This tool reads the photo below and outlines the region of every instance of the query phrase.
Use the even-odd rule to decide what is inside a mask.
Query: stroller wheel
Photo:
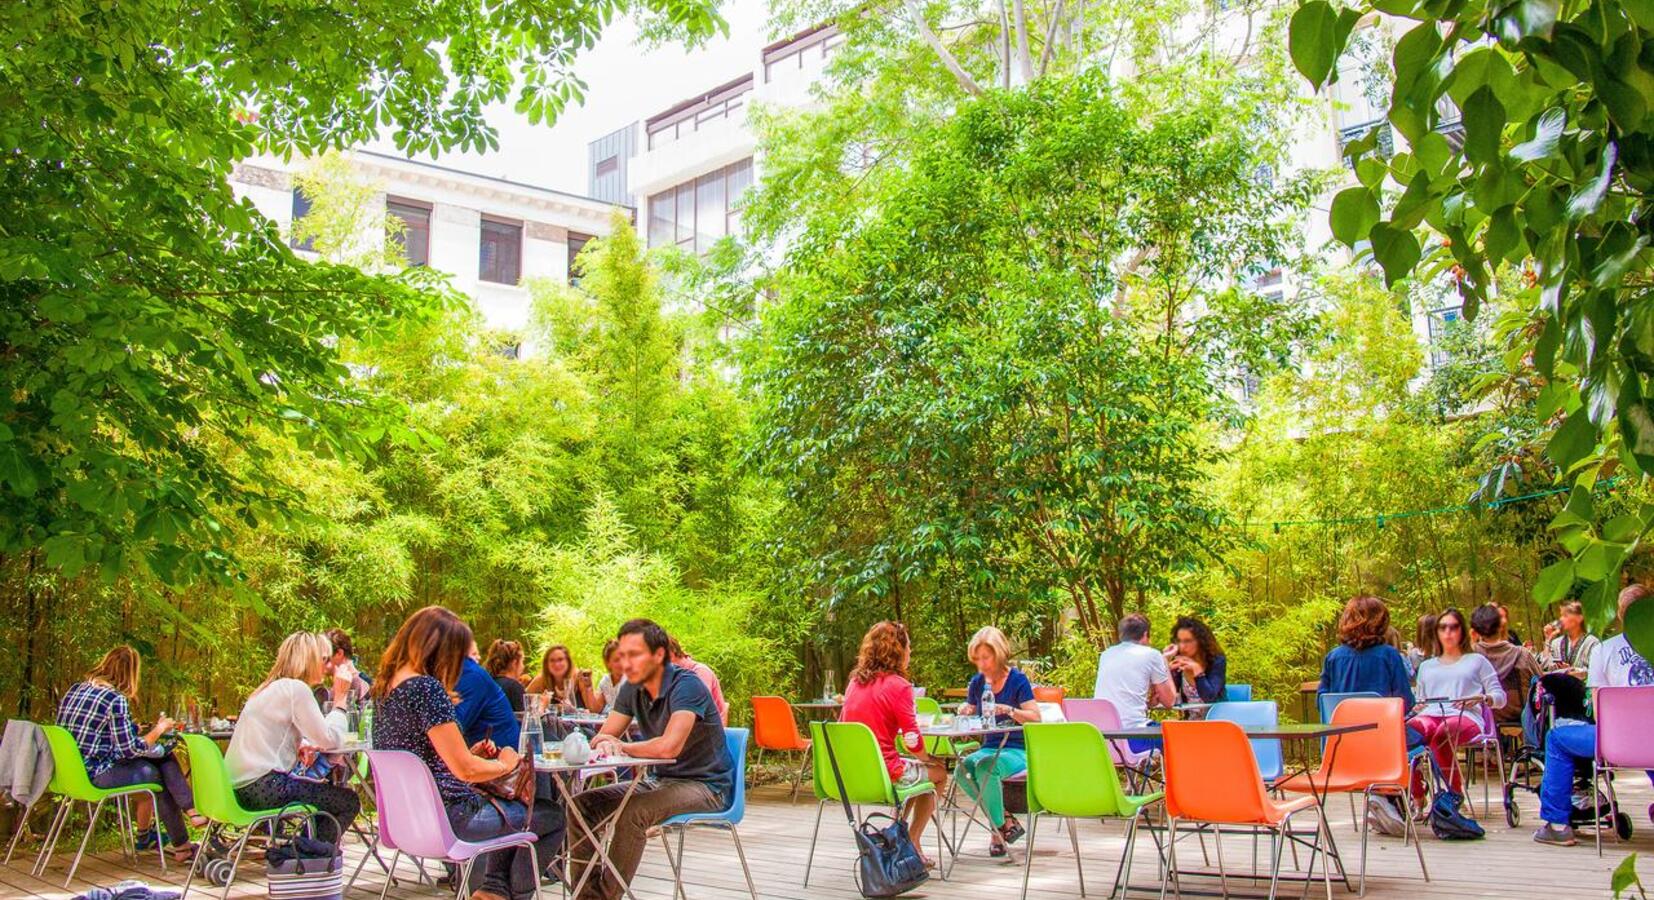
[[[1626,813],[1620,812],[1616,812],[1614,816],[1614,829],[1616,834],[1621,841],[1628,841],[1632,834],[1632,828],[1630,818]]]
[[[1512,828],[1518,827],[1520,823],[1520,809],[1512,800],[1507,799],[1504,808],[1507,825]]]

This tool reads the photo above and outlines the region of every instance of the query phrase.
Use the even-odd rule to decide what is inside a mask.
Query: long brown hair
[[[1445,653],[1446,645],[1440,639],[1440,626],[1443,621],[1451,617],[1458,623],[1460,632],[1459,649],[1462,654],[1470,654],[1474,652],[1470,624],[1462,611],[1455,607],[1449,607],[1437,615],[1434,632],[1437,636],[1438,655]]]
[[[905,624],[889,621],[881,621],[872,626],[863,637],[858,653],[857,663],[850,676],[853,681],[866,686],[882,674],[895,674],[907,680],[906,657],[911,642]]]
[[[1358,595],[1348,601],[1339,619],[1338,631],[1341,642],[1355,649],[1365,649],[1387,642],[1390,629],[1388,608],[1381,599],[1370,595]]]
[[[1441,649],[1441,644],[1436,631],[1437,615],[1428,613],[1418,617],[1415,639],[1415,647],[1422,652],[1426,658],[1433,658],[1440,655]]]
[[[377,676],[371,686],[371,697],[380,701],[390,693],[395,673],[405,666],[420,674],[435,677],[452,694],[473,641],[471,630],[457,615],[441,606],[427,606],[415,612],[404,622],[382,655]]]
[[[559,702],[571,698],[578,668],[567,645],[556,644],[547,648],[542,657],[541,675],[542,689],[551,694],[555,701]],[[551,674],[551,658],[555,652],[561,652],[567,662],[566,673],[560,681]]]
[[[131,700],[136,698],[140,681],[141,659],[137,651],[129,645],[118,645],[108,651],[96,665],[86,673],[85,680],[105,683]]]

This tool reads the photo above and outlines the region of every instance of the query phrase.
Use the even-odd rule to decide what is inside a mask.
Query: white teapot
[[[574,765],[582,765],[590,761],[592,754],[591,746],[585,735],[577,730],[567,735],[562,742],[562,755],[565,762]]]

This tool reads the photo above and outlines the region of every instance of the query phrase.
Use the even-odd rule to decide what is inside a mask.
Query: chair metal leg
[[[1086,891],[1083,868],[1083,860],[1078,841],[1077,830],[1071,821],[1067,829],[1075,857],[1077,873],[1081,897],[1086,897]],[[1065,822],[1067,819],[1058,819],[1059,823]]]
[[[538,858],[536,844],[531,842],[526,845],[530,853],[533,876],[534,892],[535,900],[542,900],[542,891],[541,886],[542,874],[542,870],[538,863]]]
[[[1324,842],[1322,847],[1323,877],[1326,900],[1332,900],[1332,890],[1330,876],[1333,859],[1330,852],[1332,848],[1332,840],[1330,826],[1325,817],[1324,810],[1318,810],[1317,814],[1318,822],[1318,839]],[[1344,868],[1340,863],[1341,872]]]
[[[802,759],[795,775],[793,786],[789,802],[796,802],[800,790],[803,774],[810,765],[812,758],[812,750],[808,748],[802,752]]]
[[[1602,840],[1602,820],[1603,816],[1602,807],[1602,790],[1601,785],[1602,767],[1594,762],[1591,782],[1594,818],[1595,845],[1599,859],[1603,857]]]
[[[1222,846],[1222,839],[1223,833],[1220,825],[1214,829],[1214,842],[1216,847],[1221,889],[1226,898],[1229,894],[1226,870]]]
[[[730,825],[729,830],[733,840],[739,860],[741,864],[751,900],[759,900],[739,835],[738,830],[734,825]]]
[[[1410,787],[1404,786],[1402,792],[1404,814],[1406,818],[1406,827],[1404,831],[1404,843],[1409,835],[1411,836],[1420,864],[1424,880],[1429,884],[1430,878],[1422,851],[1422,844],[1418,830],[1418,824],[1415,819]]]
[[[205,851],[214,839],[215,834],[222,829],[218,822],[210,822],[203,836],[201,847],[192,858],[183,889],[180,895],[180,900],[186,900],[196,873],[201,866]]]
[[[803,882],[803,887],[808,887],[808,882],[813,861],[813,857],[819,835],[820,822],[827,801],[826,799],[818,801],[818,813],[807,858]]]
[[[1022,881],[1021,900],[1026,900],[1028,887],[1029,876],[1034,856],[1035,844],[1037,833],[1037,824],[1040,817],[1038,813],[1031,813],[1030,818],[1029,829],[1027,838],[1028,842],[1025,849],[1024,876]]]
[[[385,900],[392,882],[395,880],[393,876],[395,868],[400,856],[400,850],[395,850],[390,864],[390,874],[388,874],[379,896],[379,900]]]
[[[231,856],[231,861],[226,877],[226,882],[222,896],[222,900],[228,900],[247,841],[255,824],[244,830],[237,841]],[[274,833],[273,823],[271,829],[272,837]]]
[[[69,868],[64,883],[64,888],[68,887],[84,855],[87,845],[100,817],[105,801],[101,799],[94,805],[83,839]]]
[[[32,811],[32,804],[24,806],[18,818],[13,837],[9,844],[3,864],[8,866],[23,833],[27,829],[29,817]]]
[[[1269,900],[1275,900],[1278,891],[1279,877],[1282,861],[1282,853],[1285,844],[1290,843],[1283,827],[1276,829],[1271,829],[1272,860],[1270,885],[1268,895]]]
[[[1169,816],[1167,820],[1167,852],[1166,871],[1162,881],[1160,896],[1161,900],[1165,899],[1167,884],[1177,882],[1176,844],[1177,817]],[[1180,884],[1177,884],[1177,896],[1181,897]]]
[[[115,810],[120,847],[124,858],[134,863],[136,862],[135,843],[135,834],[130,845],[128,839],[129,827],[127,798],[124,794],[115,798]]]
[[[31,870],[32,876],[41,877],[47,867],[58,836],[74,803],[66,797],[60,797],[58,807],[50,823],[35,862]]]

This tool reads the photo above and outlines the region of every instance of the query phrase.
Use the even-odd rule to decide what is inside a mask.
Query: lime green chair
[[[892,807],[895,815],[900,816],[902,807],[912,798],[936,791],[935,786],[927,780],[907,787],[893,785],[873,732],[864,724],[857,722],[810,722],[812,747],[819,748],[814,752],[813,788],[818,800],[818,812],[806,865],[803,886],[807,888],[823,812],[827,804],[839,804],[840,796],[825,741],[829,736],[844,786],[845,798],[852,805],[883,805]],[[942,829],[937,825],[938,853],[942,851]]]
[[[957,741],[950,737],[924,737],[926,752],[934,757],[959,759],[969,755],[981,747],[978,741]],[[939,701],[929,697],[919,697],[914,699],[916,714],[929,714],[940,717],[942,711]]]
[[[207,735],[186,734],[183,739],[189,755],[189,776],[197,811],[210,821],[201,843],[203,847],[209,846],[214,837],[229,829],[240,832],[231,855],[223,896],[227,900],[248,839],[259,826],[267,827],[273,839],[277,824],[284,813],[291,815],[313,812],[313,807],[294,804],[282,809],[251,811],[244,808],[236,798],[221,751]],[[180,899],[187,896],[203,855],[198,852],[193,860]]]
[[[63,886],[68,887],[84,855],[105,803],[114,799],[116,812],[122,825],[122,850],[131,857],[136,858],[135,837],[132,832],[132,816],[126,799],[133,794],[148,793],[156,803],[163,788],[160,784],[143,784],[112,788],[99,788],[92,784],[81,752],[73,736],[65,729],[56,725],[42,725],[54,765],[54,772],[47,789],[60,798],[58,810],[51,823],[34,867],[34,875],[42,875],[49,864],[56,843],[75,804],[84,803],[91,807],[90,819],[76,855],[68,870]],[[167,869],[164,848],[157,841],[163,872]]]
[[[1026,788],[1030,822],[1025,856],[1022,898],[1026,899],[1039,817],[1056,816],[1066,819],[1079,877],[1081,896],[1085,894],[1083,866],[1073,819],[1123,818],[1129,820],[1128,836],[1111,897],[1129,882],[1131,860],[1137,827],[1147,807],[1163,799],[1163,791],[1136,797],[1126,794],[1101,732],[1088,722],[1030,723],[1022,730],[1027,754]]]

